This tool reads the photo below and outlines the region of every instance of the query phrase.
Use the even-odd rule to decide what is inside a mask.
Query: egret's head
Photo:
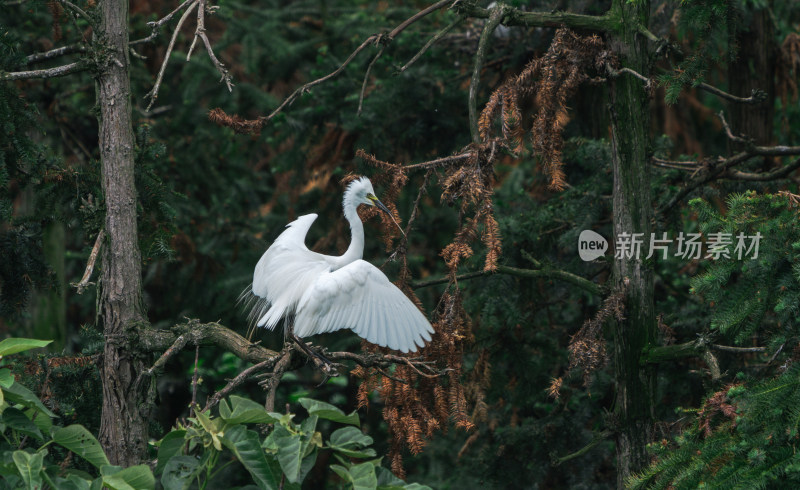
[[[367,177],[360,177],[349,184],[344,196],[344,204],[347,209],[349,201],[356,206],[363,204],[370,206],[375,206],[387,214],[403,233],[402,229],[396,222],[391,212],[376,196],[372,185],[370,181]]]

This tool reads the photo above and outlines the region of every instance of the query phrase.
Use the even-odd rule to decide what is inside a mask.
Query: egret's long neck
[[[365,238],[363,224],[356,210],[358,204],[355,200],[355,196],[350,193],[346,193],[344,199],[344,215],[350,225],[351,233],[351,242],[346,252],[341,256],[337,262],[339,262],[338,267],[342,267],[350,263],[363,257],[364,242]]]

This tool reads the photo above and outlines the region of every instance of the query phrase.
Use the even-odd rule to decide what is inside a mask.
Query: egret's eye
[[[367,194],[366,197],[369,200],[374,204],[379,199],[373,194]]]

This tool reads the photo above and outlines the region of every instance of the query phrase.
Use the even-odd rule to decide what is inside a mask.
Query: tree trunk
[[[729,103],[731,129],[736,133],[753,139],[756,145],[770,145],[773,139],[775,87],[774,78],[777,55],[774,27],[768,7],[751,12],[749,25],[745,25],[734,40],[738,47],[738,54],[736,59],[730,62],[728,69],[729,90],[732,94],[743,97],[748,97],[753,89],[762,90],[767,94],[766,102],[754,106],[749,104]],[[734,151],[741,149],[738,144]]]
[[[148,422],[147,385],[143,388],[136,379],[144,368],[144,360],[134,354],[130,347],[130,340],[145,321],[141,295],[141,264],[137,232],[137,200],[134,177],[134,139],[131,113],[128,47],[128,0],[104,0],[100,3],[101,19],[95,42],[102,43],[108,61],[101,66],[97,81],[98,104],[100,109],[100,148],[102,167],[102,183],[106,207],[105,229],[107,238],[103,252],[99,309],[105,340],[105,345],[101,373],[103,384],[103,403],[99,438],[112,464],[127,466],[139,463],[144,456],[148,437]]]
[[[655,339],[655,323],[653,303],[653,271],[644,260],[651,231],[652,209],[648,161],[649,127],[648,97],[640,80],[632,76],[623,75],[615,79],[611,87],[612,159],[614,181],[613,202],[614,233],[617,238],[623,233],[641,233],[644,252],[629,258],[624,255],[614,261],[615,287],[626,287],[624,320],[616,323],[614,328],[616,393],[615,412],[618,425],[617,438],[617,454],[618,488],[624,488],[624,482],[629,475],[644,468],[650,461],[645,447],[653,438],[653,397],[654,379],[652,368],[639,365],[643,349]],[[614,8],[621,14],[621,25],[616,37],[610,41],[623,65],[648,77],[648,51],[646,39],[638,33],[637,25],[648,25],[649,1],[631,2],[624,0],[616,0]]]

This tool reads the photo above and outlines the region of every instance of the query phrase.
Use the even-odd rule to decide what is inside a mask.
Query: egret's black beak
[[[400,226],[395,220],[393,215],[389,209],[375,196],[368,197],[374,204],[377,207],[388,215],[395,224],[404,236],[406,235]]]

